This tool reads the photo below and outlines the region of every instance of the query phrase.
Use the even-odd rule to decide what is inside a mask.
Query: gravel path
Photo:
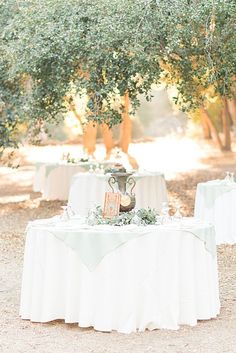
[[[42,201],[39,194],[31,193],[33,169],[32,165],[24,165],[16,173],[0,167],[0,215],[0,353],[34,353],[132,353],[232,353],[236,353],[236,246],[225,245],[218,247],[218,257],[220,284],[221,312],[217,319],[199,322],[196,327],[182,327],[177,331],[161,330],[125,335],[114,332],[110,333],[95,332],[92,328],[80,329],[77,325],[65,324],[61,321],[56,321],[46,324],[33,323],[21,320],[18,315],[19,309],[20,288],[25,235],[24,231],[28,221],[37,218],[45,218],[57,214],[64,203]],[[236,156],[231,154],[223,158],[217,157],[205,160],[206,168],[178,174],[167,182],[171,203],[180,202],[182,209],[186,215],[192,215],[197,182],[213,178],[222,177],[222,173],[232,167]]]

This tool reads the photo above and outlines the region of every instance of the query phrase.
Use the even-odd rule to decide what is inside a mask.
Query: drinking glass
[[[63,221],[67,221],[71,218],[70,217],[68,210],[68,206],[64,206],[60,207],[63,209],[63,212],[61,216],[60,217],[61,220]]]
[[[168,223],[170,219],[169,214],[169,207],[168,202],[163,202],[162,205],[161,214],[162,218],[162,222],[163,224]]]
[[[224,179],[228,184],[231,180],[230,173],[229,171],[228,171],[227,170],[226,175]]]
[[[88,222],[85,222],[89,225],[94,226],[96,223],[96,212],[94,208],[90,208],[88,211],[87,217],[86,220]]]
[[[93,173],[94,171],[93,165],[91,164],[89,168],[89,173]]]
[[[168,203],[167,202],[162,202],[161,214],[164,215],[167,213],[165,212],[169,210]]]
[[[95,167],[95,173],[99,174],[100,173],[100,169],[99,164],[98,162]]]
[[[67,211],[69,218],[69,219],[73,217],[73,215],[74,217],[76,213],[72,208],[72,207],[68,205],[67,207]]]
[[[232,183],[236,181],[235,180],[234,172],[231,172],[230,175],[230,180]]]
[[[173,217],[173,219],[177,221],[181,221],[183,217],[180,210],[181,208],[181,206],[179,205],[176,206],[176,211]]]
[[[102,164],[100,167],[100,174],[105,174],[104,166]]]

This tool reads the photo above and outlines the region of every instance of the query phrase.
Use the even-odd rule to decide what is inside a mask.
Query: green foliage
[[[120,122],[123,107],[114,103],[115,95],[123,95],[128,92],[134,111],[139,103],[137,98],[139,94],[146,94],[147,100],[151,98],[149,93],[153,83],[157,84],[162,81],[177,87],[179,93],[176,102],[185,110],[192,110],[205,102],[210,91],[212,95],[230,96],[234,90],[236,66],[235,43],[236,4],[234,0],[177,0],[170,2],[163,0],[82,0],[78,1],[74,0],[9,0],[0,2],[0,131],[1,137],[0,148],[6,146],[16,146],[19,135],[17,129],[22,122],[27,123],[29,137],[34,137],[44,128],[45,122],[60,123],[66,110],[65,98],[70,101],[74,94],[87,94],[89,98],[87,105],[87,115],[89,119],[112,126]]]
[[[142,208],[137,210],[138,211],[133,210],[129,212],[121,212],[118,216],[111,218],[103,218],[103,212],[101,206],[97,206],[94,210],[90,210],[90,212],[87,218],[87,223],[90,225],[96,225],[107,224],[115,226],[121,226],[133,224],[145,226],[150,225],[160,224],[160,217],[157,211],[154,209],[149,208],[147,209]]]
[[[166,75],[167,80],[171,83],[176,85],[179,93],[175,100],[185,110],[191,110],[202,105],[209,95],[231,96],[235,88],[236,58],[235,46],[236,36],[235,26],[236,20],[236,5],[235,1],[216,0],[214,1],[191,1],[192,6],[187,6],[182,2],[182,7],[178,5],[179,14],[178,12],[170,25],[170,38],[168,40],[171,49],[165,61],[168,68]]]

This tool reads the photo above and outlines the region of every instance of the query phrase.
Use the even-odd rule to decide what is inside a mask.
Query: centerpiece
[[[109,225],[116,226],[135,225],[142,226],[153,225],[157,225],[161,224],[159,215],[157,210],[149,208],[146,209],[142,208],[137,210],[133,210],[128,212],[123,212],[118,215],[111,218],[105,218],[103,210],[101,206],[97,206],[95,209],[91,209],[87,218],[86,219],[87,224],[92,226],[97,225]]]
[[[108,182],[112,190],[113,193],[114,191],[114,186],[116,183],[118,187],[118,191],[121,195],[120,200],[120,212],[128,212],[132,210],[135,206],[136,202],[135,194],[133,192],[134,186],[135,188],[136,183],[135,178],[131,177],[133,173],[131,172],[127,172],[125,168],[120,164],[116,164],[112,170],[110,178],[109,177]],[[127,186],[130,186],[130,191],[127,190]]]

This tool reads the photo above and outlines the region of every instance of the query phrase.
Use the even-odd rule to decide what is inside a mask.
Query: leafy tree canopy
[[[40,0],[3,0],[0,4],[0,129],[1,139],[0,146],[15,146],[17,139],[17,126],[24,122],[37,133],[46,121],[59,122],[67,108],[66,102],[72,100],[75,94],[88,94],[87,113],[88,118],[101,123],[105,122],[110,126],[121,122],[122,107],[113,103],[117,94],[123,96],[127,91],[134,109],[138,106],[138,94],[144,93],[148,100],[152,83],[166,82],[177,87],[179,94],[176,100],[184,109],[190,110],[202,104],[207,97],[206,92],[210,89],[213,94],[224,96],[230,96],[234,90],[236,66],[235,41],[236,5],[235,0],[176,0],[169,2],[165,0],[79,0]]]

